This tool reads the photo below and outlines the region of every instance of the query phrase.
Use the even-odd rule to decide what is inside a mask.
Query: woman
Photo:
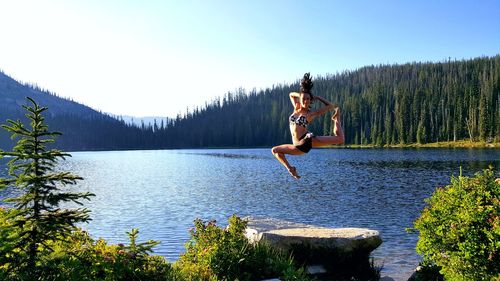
[[[288,171],[294,178],[299,179],[300,177],[297,172],[296,168],[290,165],[285,157],[285,154],[294,155],[302,155],[309,152],[312,147],[321,147],[336,144],[340,144],[344,143],[344,135],[340,121],[340,109],[328,101],[321,97],[313,97],[311,91],[313,84],[311,80],[310,73],[305,73],[301,82],[300,89],[300,93],[294,92],[290,93],[290,99],[294,107],[294,111],[289,118],[293,144],[285,144],[273,147],[271,151],[281,164],[283,164]],[[331,119],[334,123],[334,136],[315,136],[307,130],[307,125],[317,117],[322,115],[332,110],[336,110]],[[314,111],[310,111],[310,105],[315,99],[325,104],[319,109]]]

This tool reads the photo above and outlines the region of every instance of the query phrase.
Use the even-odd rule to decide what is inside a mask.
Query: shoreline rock
[[[276,248],[293,255],[295,261],[309,268],[320,269],[317,274],[311,274],[320,277],[327,277],[334,276],[342,278],[355,277],[362,280],[369,279],[380,273],[370,261],[370,253],[383,243],[378,231],[364,228],[329,228],[292,222],[271,218],[245,217],[248,222],[245,235],[251,243],[265,242]]]
[[[383,243],[378,231],[364,228],[329,228],[292,222],[270,218],[263,218],[247,217],[248,224],[246,231],[246,236],[252,244],[263,240],[283,250],[288,250],[294,245],[298,244],[315,248],[322,248],[338,250],[344,253],[357,252],[370,253]]]

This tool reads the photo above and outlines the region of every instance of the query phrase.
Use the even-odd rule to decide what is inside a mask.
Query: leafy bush
[[[0,280],[6,280],[8,275],[8,271],[11,267],[11,265],[14,260],[14,255],[13,255],[15,247],[14,243],[18,238],[18,233],[12,230],[14,229],[11,219],[9,219],[12,215],[13,210],[0,207]]]
[[[244,234],[247,222],[234,215],[229,218],[229,226],[224,229],[217,226],[215,221],[204,222],[199,219],[194,221],[195,227],[190,231],[191,239],[186,245],[186,253],[182,255],[175,265],[190,280],[259,280],[271,277],[281,276],[283,280],[309,280],[302,269],[296,269],[291,258],[286,256],[265,244],[250,245]]]
[[[425,208],[421,216],[415,223],[415,228],[420,231],[419,240],[417,244],[417,252],[423,255],[425,263],[433,263],[441,267],[441,272],[447,280],[487,280],[500,278],[500,221],[500,183],[495,182],[494,172],[490,169],[478,174],[471,178],[462,176],[452,177],[450,185],[435,191],[431,198],[427,200],[429,206]]]
[[[104,239],[93,240],[87,232],[81,230],[73,232],[69,240],[63,241],[58,241],[50,245],[52,250],[42,257],[40,269],[42,280],[75,280],[121,280],[125,281],[154,280],[163,280],[167,281],[183,280],[178,272],[162,257],[149,255],[152,246],[156,245],[157,241],[149,241],[139,244],[135,241],[137,237],[138,231],[134,230],[128,233],[130,241],[129,245],[117,244],[119,245],[108,245]]]
[[[415,274],[407,281],[444,281],[444,277],[443,276],[440,272],[441,268],[434,263],[426,264],[425,262],[421,262],[417,268]]]
[[[152,247],[159,242],[153,241],[137,243],[138,230],[133,230],[128,233],[130,241],[128,245],[108,245],[104,239],[93,240],[88,233],[80,229],[75,230],[71,234],[49,241],[39,248],[39,257],[37,265],[38,280],[68,281],[103,280],[166,280],[172,281],[189,280],[260,280],[267,278],[280,276],[282,280],[309,280],[302,269],[297,269],[291,257],[285,255],[266,244],[250,245],[243,234],[246,222],[233,215],[229,220],[229,226],[224,229],[217,227],[214,221],[205,223],[200,220],[195,220],[195,227],[191,233],[191,239],[187,244],[187,252],[173,265],[167,262],[163,257],[151,255]],[[30,276],[21,269],[6,266],[4,263],[0,263],[0,280],[33,280]],[[6,247],[9,235],[5,230],[11,224],[9,214],[16,210],[0,208],[0,247]],[[20,253],[19,249],[13,252]]]

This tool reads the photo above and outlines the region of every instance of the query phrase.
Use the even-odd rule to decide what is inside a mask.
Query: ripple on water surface
[[[499,150],[407,149],[327,149],[313,150],[305,156],[288,158],[302,176],[300,181],[293,180],[267,149],[229,150],[181,150],[101,152],[79,152],[60,165],[60,169],[72,171],[86,179],[77,186],[82,191],[90,191],[97,195],[85,205],[91,209],[92,222],[84,226],[95,237],[102,237],[113,243],[127,243],[126,232],[134,228],[140,228],[139,240],[158,240],[162,243],[155,248],[156,252],[174,262],[184,250],[184,244],[189,238],[188,231],[196,217],[206,220],[216,219],[220,224],[225,225],[228,217],[235,213],[242,216],[265,216],[328,227],[366,227],[380,231],[384,243],[373,253],[378,264],[383,264],[383,274],[401,280],[408,277],[418,263],[419,258],[414,249],[417,239],[416,234],[406,234],[405,228],[410,227],[424,206],[424,199],[430,196],[436,187],[447,185],[452,174],[457,175],[461,166],[465,175],[470,175],[492,164],[498,167],[500,156]],[[13,190],[3,190],[0,197],[12,196]]]

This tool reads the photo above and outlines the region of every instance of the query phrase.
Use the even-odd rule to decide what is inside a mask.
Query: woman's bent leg
[[[297,173],[296,168],[290,165],[285,156],[285,154],[294,155],[299,155],[304,154],[302,151],[298,150],[295,146],[288,144],[283,144],[285,145],[276,146],[272,148],[272,152],[273,154],[276,158],[288,171],[294,178],[299,179],[300,177]]]
[[[341,123],[340,110],[340,108],[337,108],[335,113],[333,114],[332,118],[332,122],[334,122],[334,129],[333,131],[335,135],[333,136],[317,136],[312,139],[312,146],[315,147],[321,147],[331,145],[339,145],[344,143],[345,139],[344,134]]]

